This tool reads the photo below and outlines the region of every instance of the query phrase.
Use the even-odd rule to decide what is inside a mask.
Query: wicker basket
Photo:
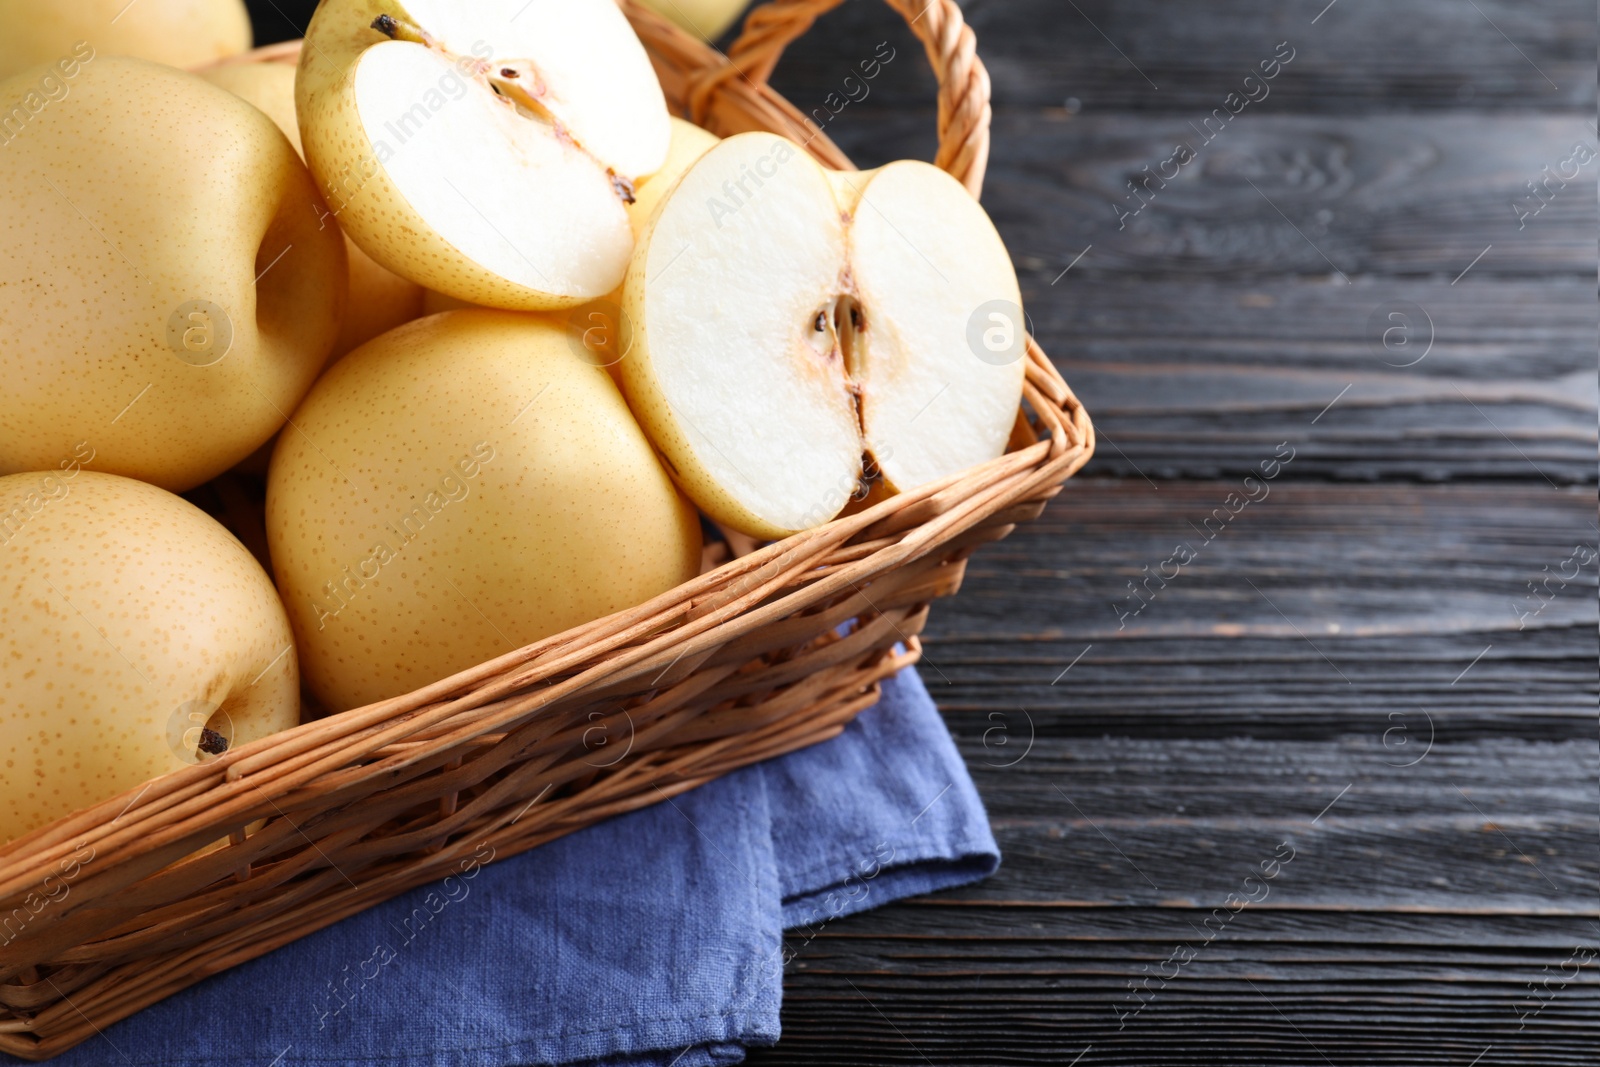
[[[1093,452],[1091,421],[1042,351],[1029,339],[1024,408],[1009,452],[995,461],[741,556],[643,605],[549,638],[404,696],[309,723],[149,782],[0,848],[0,1049],[26,1059],[44,1060],[179,989],[484,858],[504,858],[610,816],[672,796],[741,766],[829,738],[878,697],[878,681],[915,661],[930,600],[956,592],[970,551],[1036,514]],[[721,135],[761,129],[788,134],[831,167],[851,166],[819,129],[765,84],[784,47],[838,0],[779,0],[753,12],[727,58],[630,0],[620,1],[650,53],[672,108]],[[888,0],[920,37],[939,81],[939,163],[978,195],[987,158],[990,84],[954,0]],[[259,50],[242,61],[294,61],[294,44]]]

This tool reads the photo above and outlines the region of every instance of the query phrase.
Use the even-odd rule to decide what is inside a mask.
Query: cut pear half
[[[794,144],[772,133],[732,136],[710,148],[683,174],[642,232],[624,286],[623,307],[633,326],[634,351],[620,366],[624,387],[636,414],[686,492],[711,518],[757,537],[779,537],[828,521],[862,490],[863,471],[881,472],[887,488],[904,491],[1001,455],[1016,419],[1024,371],[1020,294],[1009,258],[988,216],[955,180],[928,164],[906,161],[863,174],[827,173]]]
[[[375,260],[413,282],[473,304],[518,309],[572,307],[617,288],[634,247],[626,209],[635,185],[663,163],[670,135],[664,97],[642,45],[612,0],[324,0],[308,31],[295,91],[306,156],[346,234]]]
[[[1002,455],[1017,417],[1026,365],[1020,291],[1009,255],[987,215],[959,182],[941,169],[918,161],[899,161],[864,175],[838,173],[836,187],[859,192],[850,203],[849,255],[857,312],[850,367],[859,392],[864,443],[891,488],[904,491]]]

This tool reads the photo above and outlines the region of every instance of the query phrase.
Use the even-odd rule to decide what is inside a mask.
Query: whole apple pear
[[[125,55],[180,67],[195,66],[248,50],[253,43],[249,16],[242,0],[119,0],[0,0],[0,78],[7,78],[24,69],[70,56],[81,41],[101,55]]]
[[[276,577],[292,620],[309,688],[329,710],[344,710],[411,691],[540,639],[650,599],[695,576],[700,558],[699,517],[670,481],[609,376],[584,358],[582,344],[558,319],[504,311],[459,310],[418,319],[361,347],[326,372],[293,416],[294,431],[281,435],[268,475],[267,530]]]
[[[137,478],[179,492],[229,469],[276,433],[322,367],[340,327],[346,284],[344,243],[299,156],[269,118],[237,97],[189,73],[135,59],[101,56],[82,65],[60,99],[38,98],[39,67],[0,84],[0,128],[19,108],[25,117],[0,152],[0,362],[0,474],[55,467],[82,440],[96,451],[95,469]]]
[[[87,444],[51,471],[0,476],[0,843],[215,752],[297,725],[299,713],[298,661],[283,607],[260,563],[217,522],[179,497],[142,482],[83,469],[95,456]]]
[[[346,245],[349,273],[348,297],[342,327],[330,356],[330,363],[380,334],[423,315],[424,289],[384,268],[347,238]],[[295,67],[291,64],[234,62],[196,71],[202,78],[237,95],[264,112],[280,128],[303,157],[295,106]],[[331,212],[326,224],[337,225]]]

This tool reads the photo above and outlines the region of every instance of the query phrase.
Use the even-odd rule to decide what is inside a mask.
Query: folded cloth
[[[883,699],[829,742],[739,771],[646,809],[607,821],[492,865],[486,848],[441,883],[419,888],[165,999],[52,1061],[59,1067],[294,1067],[518,1067],[530,1064],[592,1064],[607,1067],[704,1067],[741,1062],[746,1048],[777,1041],[787,927],[816,929],[834,918],[903,897],[976,880],[994,871],[1000,858],[981,803],[949,734],[916,674],[909,670],[885,682]],[[804,938],[792,938],[787,951],[804,953]]]

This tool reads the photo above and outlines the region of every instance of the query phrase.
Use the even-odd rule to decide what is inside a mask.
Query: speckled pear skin
[[[0,474],[54,468],[85,440],[96,451],[95,469],[139,478],[174,491],[186,490],[232,467],[270,438],[312,384],[339,332],[346,284],[345,244],[337,229],[320,221],[324,208],[307,169],[272,121],[239,98],[189,73],[134,59],[98,55],[81,65],[62,98],[46,101],[0,149],[0,381]],[[231,346],[210,365],[173,347],[173,324],[187,322],[185,307],[209,301],[232,328]],[[28,100],[42,75],[37,67],[0,85],[0,116]]]
[[[194,761],[201,727],[210,725],[237,746],[294,726],[299,720],[298,662],[282,603],[258,561],[217,522],[181,498],[139,481],[93,472],[75,461],[51,472],[0,476],[0,843]]]
[[[204,80],[236,95],[267,115],[287,138],[298,153],[302,151],[294,98],[295,68],[283,62],[230,64],[210,67],[195,73]]]
[[[426,317],[379,337],[329,369],[294,416],[295,431],[281,435],[268,478],[267,529],[277,580],[296,633],[308,686],[328,710],[344,710],[411,691],[545,637],[642,602],[690,579],[699,571],[699,516],[671,483],[608,374],[580,357],[580,344],[557,318],[505,311],[459,310]]]
[[[0,0],[0,79],[38,64],[52,62],[71,53],[75,44],[83,40],[100,53],[132,56],[181,68],[192,67],[247,51],[252,45],[251,27],[244,0],[141,0],[131,6],[127,0]]]
[[[423,314],[424,289],[379,265],[346,237],[348,268],[348,295],[341,329],[328,360],[333,362],[370,339]],[[295,67],[278,63],[241,63],[210,68],[199,73],[202,78],[237,95],[268,115],[300,153],[301,143],[294,101]]]

